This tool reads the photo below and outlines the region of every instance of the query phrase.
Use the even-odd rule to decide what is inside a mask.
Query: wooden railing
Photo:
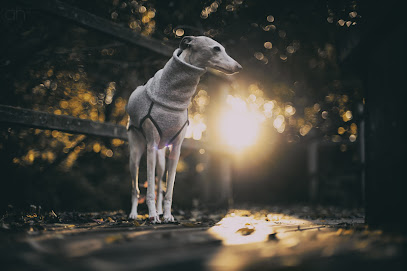
[[[166,42],[150,37],[143,36],[129,28],[100,17],[86,11],[57,0],[40,0],[36,1],[28,0],[16,0],[24,5],[33,9],[43,11],[69,20],[86,28],[96,30],[113,37],[117,40],[142,47],[164,56],[171,57],[173,52],[177,48],[177,44]],[[228,76],[213,69],[209,68],[208,73],[227,82],[231,82],[232,79]]]
[[[34,128],[50,130],[55,130],[75,134],[80,134],[121,139],[126,141],[128,140],[126,127],[110,123],[105,123],[97,122],[86,119],[75,118],[75,117],[64,115],[57,115],[39,111],[14,107],[6,105],[0,105],[0,123],[23,126],[31,128]],[[208,145],[200,141],[189,139],[184,139],[183,148],[186,148],[198,150],[202,148],[207,148]]]

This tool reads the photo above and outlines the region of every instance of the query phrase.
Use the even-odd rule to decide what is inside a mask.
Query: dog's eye
[[[213,47],[213,50],[217,52],[220,52],[221,50],[222,49],[218,46],[214,46],[216,47]]]

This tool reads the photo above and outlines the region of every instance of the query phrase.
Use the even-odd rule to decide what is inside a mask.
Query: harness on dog
[[[200,78],[207,70],[192,65],[180,59],[181,49],[174,50],[173,56],[166,64],[163,69],[159,70],[145,85],[137,87],[130,96],[126,109],[129,116],[129,121],[127,129],[133,127],[145,136],[142,126],[145,120],[150,119],[160,135],[160,142],[159,147],[171,144],[189,123],[188,116],[188,108]]]
[[[163,135],[161,128],[151,115],[151,112],[153,108],[154,104],[152,101],[150,107],[146,116],[144,116],[140,122],[140,126],[138,127],[137,127],[134,125],[128,124],[127,129],[128,130],[131,128],[133,128],[141,132],[146,139],[146,136],[144,130],[142,129],[142,125],[146,119],[150,119],[154,125],[158,132],[160,136],[161,139]],[[173,137],[170,139],[166,145],[170,145],[177,137],[179,135],[186,125],[189,125],[188,113],[188,109],[187,112],[187,119],[186,121]]]

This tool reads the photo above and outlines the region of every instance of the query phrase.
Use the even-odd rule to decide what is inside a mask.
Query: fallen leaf
[[[106,237],[105,239],[105,243],[110,244],[116,242],[121,241],[123,240],[123,236],[121,234],[117,234],[115,235],[111,235]]]
[[[250,228],[244,227],[246,228],[242,228],[236,231],[236,233],[240,233],[242,235],[246,236],[252,234],[255,230],[254,228]]]
[[[140,198],[139,196],[138,203],[139,204],[141,204],[145,202],[146,198],[145,196],[141,196]]]
[[[271,241],[278,241],[278,239],[276,235],[278,233],[273,233],[268,235],[268,240]]]

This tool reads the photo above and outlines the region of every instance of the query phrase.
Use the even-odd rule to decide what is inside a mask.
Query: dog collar
[[[188,69],[190,69],[197,72],[197,73],[201,73],[200,76],[206,72],[206,70],[205,68],[201,68],[188,63],[181,59],[180,59],[179,55],[180,56],[182,52],[182,50],[178,48],[173,53],[173,59],[181,65],[183,65]]]
[[[180,49],[176,49],[173,54],[173,56],[166,64],[163,69],[159,70],[145,85],[149,98],[154,102],[170,109],[179,111],[183,111],[187,109],[195,92],[201,76],[206,72],[206,69],[200,68],[190,64],[184,61],[179,58],[181,51]]]

